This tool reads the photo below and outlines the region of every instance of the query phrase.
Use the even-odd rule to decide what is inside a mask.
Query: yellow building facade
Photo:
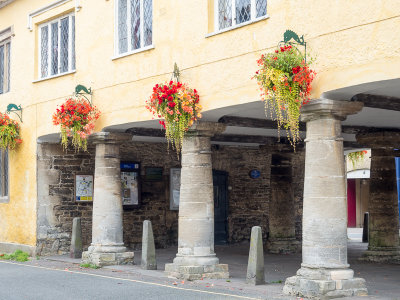
[[[36,252],[37,234],[38,186],[37,158],[38,140],[55,141],[59,138],[59,127],[52,125],[52,115],[60,104],[72,94],[76,85],[81,84],[91,88],[93,92],[92,100],[102,113],[96,124],[96,131],[123,130],[134,127],[158,128],[144,105],[155,84],[169,80],[175,64],[179,67],[182,81],[199,90],[205,121],[216,121],[225,115],[260,119],[264,113],[257,84],[253,77],[257,68],[256,60],[264,53],[273,51],[283,39],[283,33],[289,28],[305,38],[308,53],[315,59],[312,67],[318,73],[313,85],[313,99],[324,97],[335,100],[349,100],[355,95],[365,93],[395,98],[399,82],[400,58],[400,2],[391,0],[369,1],[362,0],[314,1],[265,1],[251,0],[245,8],[250,10],[234,13],[235,1],[199,0],[139,1],[142,6],[137,12],[142,19],[136,24],[140,29],[124,24],[132,21],[133,14],[122,21],[120,6],[128,5],[128,12],[134,12],[133,1],[96,0],[2,0],[0,4],[0,47],[5,40],[11,43],[9,62],[9,85],[7,90],[0,94],[0,110],[5,111],[8,104],[13,103],[22,106],[21,131],[23,142],[16,150],[9,153],[9,196],[0,205],[0,243],[5,249],[23,247],[32,252]],[[348,126],[400,127],[399,110],[374,104],[346,122]],[[271,128],[262,133],[260,128],[244,132],[233,126],[228,133],[249,135],[276,136],[276,130]],[[58,51],[57,66],[51,65],[51,51]],[[354,133],[344,133],[345,141],[355,142]],[[139,42],[131,37],[138,29],[142,37]],[[70,37],[64,46],[66,53],[62,53],[63,34]],[[229,8],[221,15],[223,1]],[[126,26],[127,33],[121,33],[121,26]],[[121,41],[126,34],[128,41]],[[52,48],[57,43],[59,50]]]

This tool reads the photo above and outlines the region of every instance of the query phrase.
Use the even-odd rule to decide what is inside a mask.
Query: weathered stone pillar
[[[368,261],[383,262],[400,263],[399,228],[399,218],[396,177],[395,156],[395,149],[400,148],[400,132],[393,132],[388,131],[382,132],[361,133],[357,135],[357,141],[361,144],[371,148],[371,160],[369,210],[369,242],[368,249],[361,258]]]
[[[273,153],[271,159],[271,178],[270,182],[271,192],[271,197],[269,205],[269,235],[267,245],[268,251],[272,253],[293,253],[298,251],[300,247],[300,242],[295,239],[295,216],[294,203],[293,180],[292,160],[292,156],[297,154],[293,153],[293,149],[287,147],[279,147],[279,153]]]
[[[210,137],[217,133],[223,132],[225,128],[224,124],[202,122],[192,126],[186,134],[183,142],[181,164],[182,164],[181,177],[178,232],[178,252],[172,264],[166,264],[165,269],[169,276],[191,280],[206,278],[229,278],[228,266],[219,264],[219,260],[214,252],[214,200]]]
[[[92,135],[90,139],[96,146],[95,166],[94,189],[92,236],[92,241],[91,245],[87,251],[83,253],[82,259],[83,263],[90,263],[100,266],[133,263],[134,252],[127,252],[123,242],[123,229],[122,216],[123,212],[122,205],[119,149],[120,143],[131,139],[130,134],[121,134],[105,132],[100,132]]]
[[[321,298],[347,296],[366,294],[365,280],[353,277],[354,273],[347,262],[347,214],[345,172],[344,168],[343,139],[341,135],[341,121],[345,119],[347,115],[356,113],[362,109],[363,104],[358,102],[336,101],[325,99],[317,99],[302,108],[302,120],[307,122],[306,153],[304,188],[303,219],[302,264],[296,275],[287,279],[284,288],[284,293],[308,297],[317,297]]]

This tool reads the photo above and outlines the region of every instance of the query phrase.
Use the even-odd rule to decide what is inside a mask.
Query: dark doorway
[[[221,171],[213,170],[214,199],[214,214],[215,220],[214,239],[214,243],[218,245],[227,244],[227,222],[228,210],[227,187],[227,180],[228,176],[227,172]]]

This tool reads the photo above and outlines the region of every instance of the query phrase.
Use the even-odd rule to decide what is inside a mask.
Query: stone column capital
[[[107,132],[98,132],[91,135],[90,134],[89,141],[95,144],[120,144],[124,142],[129,141],[132,139],[132,135],[128,133]]]
[[[219,134],[225,131],[226,125],[221,123],[211,122],[198,122],[193,124],[187,132],[189,136],[200,136],[211,137],[215,135],[215,134]]]
[[[349,115],[358,113],[363,107],[363,103],[355,101],[343,101],[322,98],[310,101],[307,105],[303,106],[301,110],[301,120],[305,122],[313,120],[318,119],[329,117],[337,119],[343,121]]]
[[[359,133],[356,135],[356,139],[359,144],[375,149],[380,148],[388,148],[386,149],[395,148],[400,148],[400,131],[392,131],[386,130],[388,131],[381,131],[369,132]]]

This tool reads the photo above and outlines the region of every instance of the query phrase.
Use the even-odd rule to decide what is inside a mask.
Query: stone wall
[[[38,255],[61,254],[69,252],[70,242],[70,236],[72,228],[72,219],[75,217],[81,217],[83,244],[86,246],[90,244],[91,238],[92,203],[78,202],[74,202],[74,174],[79,172],[87,174],[94,174],[94,147],[89,147],[88,152],[82,153],[76,153],[71,148],[64,152],[59,144],[38,144],[38,202],[37,251]]]
[[[302,238],[302,226],[303,204],[304,178],[305,154],[305,149],[299,147],[293,155],[292,157],[293,173],[293,182],[294,198],[295,220],[295,233],[296,239],[300,241]]]
[[[252,226],[262,226],[263,239],[266,240],[268,233],[268,200],[270,196],[270,168],[271,154],[266,150],[257,148],[220,146],[213,149],[212,157],[214,169],[228,172],[228,243],[235,243],[250,239],[251,230]],[[252,179],[249,174],[252,169],[256,169],[260,171],[260,177],[256,179]]]
[[[91,240],[92,203],[78,203],[74,201],[74,175],[78,172],[93,174],[94,170],[94,147],[89,147],[89,153],[75,153],[72,149],[64,153],[60,145],[48,144],[39,144],[38,149],[38,183],[39,187],[38,198],[38,253],[41,255],[69,253],[70,237],[73,217],[82,217],[83,243],[84,248],[89,247]],[[270,173],[271,151],[266,147],[260,148],[253,147],[212,146],[213,169],[228,172],[228,243],[236,243],[249,240],[251,226],[261,226],[263,230],[263,240],[267,240],[269,229],[268,211],[270,194]],[[140,163],[141,171],[141,207],[128,210],[124,210],[123,220],[124,228],[124,241],[127,246],[134,249],[140,249],[143,221],[148,220],[152,221],[156,247],[162,248],[177,244],[178,211],[169,210],[169,176],[170,168],[181,167],[174,150],[167,151],[167,144],[145,143],[127,143],[121,146],[121,161],[130,161]],[[296,229],[296,236],[301,237],[302,188],[303,178],[304,155],[300,151],[294,160],[294,169]],[[146,167],[163,167],[162,181],[146,181],[144,174]],[[248,174],[253,168],[260,171],[260,178],[252,179]]]

